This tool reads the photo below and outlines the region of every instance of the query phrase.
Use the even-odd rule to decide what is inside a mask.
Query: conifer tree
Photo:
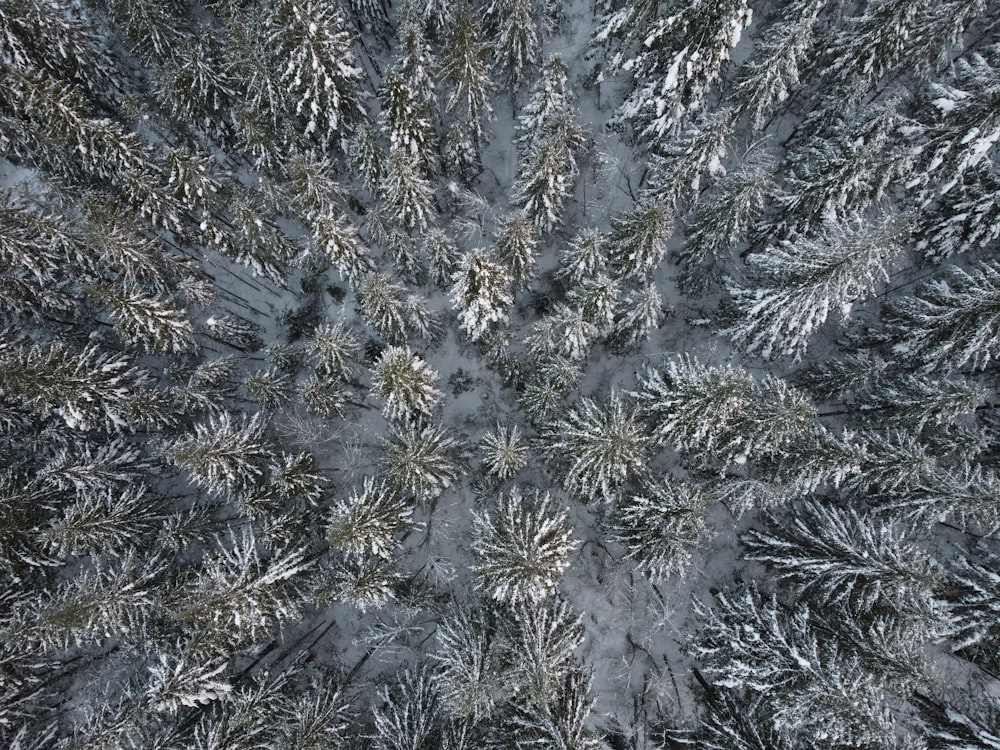
[[[552,594],[569,564],[569,556],[576,548],[566,512],[555,510],[550,495],[536,490],[526,497],[519,488],[512,488],[509,492],[500,496],[494,513],[474,514],[474,532],[472,547],[477,559],[474,568],[479,586],[489,592],[491,598],[510,604],[524,603],[539,604]]]
[[[513,199],[542,232],[551,231],[561,220],[563,207],[573,190],[578,173],[574,152],[580,145],[577,139],[580,131],[570,130],[566,133],[556,131],[532,145],[521,167],[518,179],[513,188],[514,192]]]
[[[383,351],[375,365],[372,377],[372,392],[384,400],[383,415],[389,419],[401,419],[419,414],[429,416],[442,395],[435,385],[438,379],[437,373],[428,366],[426,362],[411,352],[408,347],[388,347]]]
[[[645,431],[634,410],[628,407],[620,393],[613,391],[608,402],[604,407],[589,398],[583,398],[563,419],[557,420],[547,429],[544,442],[547,453],[555,460],[568,466],[564,480],[565,489],[591,501],[615,502],[629,478],[635,475],[644,463],[647,438]]]
[[[801,604],[787,612],[773,597],[766,597],[749,586],[731,593],[718,594],[715,606],[696,605],[697,616],[705,625],[693,652],[719,687],[743,690],[761,697],[768,705],[771,725],[777,731],[791,735],[808,744],[818,741],[854,746],[865,745],[888,746],[898,730],[882,700],[883,683],[860,663],[859,659],[839,649],[835,640],[819,632],[810,609]]]
[[[429,99],[424,99],[414,90],[401,72],[393,70],[387,74],[380,93],[382,108],[380,116],[388,133],[391,152],[399,151],[412,164],[426,168],[429,164],[427,151],[433,134],[432,124],[428,116]]]
[[[555,595],[546,602],[523,602],[514,609],[516,627],[510,637],[509,652],[513,657],[513,673],[510,678],[519,704],[523,707],[545,710],[556,701],[566,681],[579,673],[574,654],[583,642],[584,634],[580,616],[574,614],[566,602]]]
[[[132,366],[126,357],[101,351],[95,346],[90,346],[77,353],[62,343],[34,344],[13,336],[10,331],[0,333],[0,394],[42,419],[56,413],[72,429],[83,431],[99,428],[119,430],[129,425],[129,401],[146,381],[146,373]]]
[[[382,181],[379,188],[393,217],[407,230],[426,229],[435,214],[433,185],[421,172],[413,156],[400,149],[393,149],[390,153]]]
[[[365,275],[374,270],[374,264],[367,249],[362,243],[354,226],[348,222],[344,216],[335,214],[325,214],[315,218],[312,227],[312,241],[315,248],[324,254],[335,266],[343,279],[353,286],[357,286]]]
[[[662,259],[666,251],[666,244],[673,227],[673,213],[668,202],[647,197],[641,200],[634,210],[620,217],[613,217],[611,221],[612,229],[608,252],[611,263],[620,270],[623,276],[643,278],[652,272]]]
[[[270,411],[275,409],[290,399],[293,385],[293,379],[289,374],[281,372],[274,368],[269,368],[249,374],[244,382],[246,390],[250,397],[258,403],[263,410]]]
[[[410,493],[420,501],[436,498],[462,474],[461,466],[457,461],[460,444],[447,433],[442,426],[430,425],[421,428],[411,425],[395,430],[385,444],[383,466],[390,484],[396,491]]]
[[[351,377],[353,361],[360,355],[361,345],[357,338],[341,320],[336,323],[325,321],[317,326],[313,333],[313,337],[307,344],[306,349],[317,371],[325,376],[347,381]]]
[[[765,29],[750,58],[740,69],[734,91],[740,111],[748,114],[756,129],[762,126],[775,105],[786,101],[792,91],[800,82],[803,64],[808,58],[813,47],[815,28],[820,13],[826,4],[826,0],[797,0],[781,10],[781,17]]]
[[[443,229],[430,228],[422,234],[421,251],[428,261],[431,281],[441,288],[448,287],[462,259],[461,251],[452,239]]]
[[[765,376],[759,383],[749,372],[731,367],[708,367],[688,357],[668,361],[661,369],[649,369],[640,377],[636,396],[639,413],[651,419],[655,438],[704,461],[713,459],[740,464],[751,458],[777,451],[804,433],[815,415],[815,409],[804,396],[773,376]]]
[[[380,693],[383,708],[374,708],[374,721],[376,732],[374,743],[375,750],[414,750],[435,745],[441,731],[441,706],[431,671],[425,667],[415,671],[405,670],[397,675],[396,685],[383,687]]]
[[[607,261],[606,252],[607,236],[596,228],[588,228],[581,231],[568,242],[560,246],[560,266],[556,274],[572,284],[577,284],[587,278],[595,276],[606,268]]]
[[[482,443],[484,454],[484,463],[489,472],[502,481],[509,479],[526,466],[528,462],[528,447],[524,442],[520,431],[516,425],[509,427],[498,424],[495,429],[484,437]]]
[[[925,371],[941,369],[948,371],[969,366],[975,371],[982,371],[1000,352],[1000,265],[985,262],[968,271],[956,266],[948,267],[946,277],[928,282],[913,295],[896,299],[887,308],[887,326],[894,340],[893,350],[896,355],[921,362]]]
[[[535,14],[535,6],[533,0],[491,0],[485,11],[488,26],[494,29],[492,39],[495,62],[505,84],[515,93],[524,77],[526,69],[536,63],[539,56],[540,45]]]
[[[225,680],[226,662],[218,658],[207,660],[188,653],[160,653],[158,662],[148,667],[149,677],[142,695],[156,713],[176,714],[186,708],[202,706],[225,699],[233,690],[233,685]]]
[[[266,423],[259,413],[247,420],[242,420],[242,424],[234,422],[228,412],[222,412],[218,417],[212,416],[209,421],[194,425],[194,432],[173,441],[165,447],[164,454],[175,464],[186,471],[194,482],[213,494],[235,494],[248,488],[263,476],[263,465],[272,455],[265,433]]]
[[[766,358],[789,356],[799,360],[806,351],[811,336],[827,319],[832,309],[839,309],[843,320],[849,317],[853,303],[870,294],[880,278],[884,278],[888,264],[899,251],[900,226],[893,218],[883,219],[874,226],[856,217],[838,224],[827,223],[820,234],[784,241],[778,246],[748,256],[747,263],[752,285],[734,285],[730,290],[742,318],[726,331],[750,352],[758,352]]]
[[[594,326],[596,337],[608,337],[615,330],[615,318],[619,305],[620,285],[617,280],[612,279],[603,274],[599,274],[580,282],[578,286],[569,290],[567,297],[571,304],[578,308],[583,319]],[[643,302],[634,295],[630,295],[630,304],[626,304],[628,310],[640,310],[640,316],[646,312]],[[655,325],[661,323],[661,316],[656,316]],[[662,310],[661,301],[657,301]],[[650,286],[655,290],[655,286]]]
[[[611,16],[594,38],[599,42],[606,41],[610,36],[624,34],[625,40],[611,60],[612,68],[629,71],[634,81],[633,89],[619,109],[617,117],[633,124],[648,146],[657,146],[692,111],[699,109],[749,22],[753,12],[744,0],[727,0],[723,2],[698,0],[662,15],[654,11],[659,7],[656,3],[641,3],[635,8],[624,9]]]
[[[889,521],[830,504],[807,502],[786,518],[769,514],[765,531],[752,530],[742,537],[748,559],[768,563],[776,580],[791,582],[798,597],[837,612],[850,612],[852,617],[865,619],[878,614],[887,614],[900,619],[933,617],[937,606],[932,596],[937,576],[934,562],[903,533]]]
[[[634,560],[641,571],[653,578],[662,579],[683,571],[691,550],[704,535],[706,523],[705,514],[708,498],[695,486],[666,478],[660,481],[646,481],[640,491],[627,493],[613,515],[611,539],[624,546],[629,557]]]
[[[397,535],[411,528],[413,507],[410,501],[390,488],[384,480],[378,481],[371,478],[365,478],[362,489],[354,488],[348,497],[339,499],[332,506],[327,529],[327,538],[331,546],[346,555],[361,560],[370,554],[390,560],[398,545]]]
[[[512,279],[507,269],[490,258],[485,249],[478,248],[467,254],[453,277],[454,284],[451,290],[452,303],[457,309],[461,326],[473,341],[479,340],[493,325],[507,321],[507,308],[514,303],[510,288]]]
[[[307,137],[314,134],[324,146],[329,145],[335,135],[340,135],[361,114],[355,90],[362,77],[362,69],[356,66],[351,47],[352,41],[340,12],[327,0],[280,0],[268,24],[269,34],[265,43],[274,51],[281,74],[281,81],[285,83],[290,97],[295,97],[294,111],[305,122],[304,133]]]
[[[357,290],[358,306],[367,322],[382,336],[392,342],[402,342],[414,334],[426,340],[432,337],[437,328],[435,321],[425,302],[415,295],[404,296],[405,289],[402,285],[393,283],[387,275],[374,271],[365,276]]]
[[[232,63],[223,55],[219,45],[206,30],[197,36],[184,42],[171,51],[171,59],[157,71],[157,93],[176,122],[188,127],[196,126],[218,135],[226,133],[233,101],[237,94],[238,82],[235,77]]]
[[[445,51],[441,63],[442,78],[450,88],[445,110],[451,113],[461,102],[464,106],[465,114],[464,121],[468,123],[473,141],[478,147],[482,141],[482,118],[490,116],[492,112],[489,97],[493,84],[484,58],[489,51],[489,45],[480,40],[481,27],[469,7],[462,3],[454,13],[454,19],[445,42]]]
[[[613,339],[626,345],[636,345],[649,338],[653,331],[662,324],[667,312],[663,304],[663,300],[655,283],[650,281],[630,291],[621,302],[616,313],[613,330]]]
[[[697,203],[705,177],[718,178],[726,174],[726,169],[723,163],[727,153],[728,143],[732,136],[735,117],[733,110],[728,107],[722,107],[715,111],[701,115],[696,121],[682,128],[677,137],[667,140],[659,150],[650,157],[651,178],[648,193],[674,206],[681,202],[688,204]]]
[[[595,702],[589,695],[591,681],[580,672],[573,672],[564,679],[548,704],[542,708],[518,706],[512,721],[516,734],[522,742],[536,746],[565,748],[569,750],[599,750],[602,743],[589,727],[587,721]]]
[[[456,717],[476,720],[490,715],[503,688],[498,678],[500,656],[493,627],[489,624],[486,612],[457,606],[449,611],[447,616],[440,624],[435,634],[438,646],[431,656],[438,666],[434,675],[434,681],[445,712]]]
[[[301,580],[309,567],[304,549],[276,549],[267,557],[261,555],[258,542],[251,532],[246,531],[227,540],[219,539],[216,549],[207,554],[202,566],[188,583],[173,596],[168,606],[172,616],[193,629],[193,638],[210,650],[241,645],[259,640],[276,625],[296,620],[299,616],[299,591]]]
[[[112,284],[94,284],[87,288],[88,293],[97,301],[108,308],[109,318],[119,331],[126,342],[136,346],[141,346],[148,352],[174,354],[197,349],[194,329],[184,312],[162,297],[146,295],[139,290]]]
[[[84,491],[73,501],[62,507],[60,515],[51,519],[46,527],[38,531],[38,542],[51,553],[59,557],[91,555],[96,556],[108,554],[118,557],[141,548],[143,543],[151,537],[160,519],[155,503],[142,485],[131,485],[126,487]]]
[[[538,237],[527,212],[517,211],[500,220],[495,241],[495,247],[498,259],[507,269],[516,287],[526,287],[534,277],[538,242]]]

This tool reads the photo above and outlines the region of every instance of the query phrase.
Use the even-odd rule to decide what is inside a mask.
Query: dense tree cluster
[[[13,748],[427,748],[968,750],[1000,747],[1000,484],[997,362],[1000,358],[1000,49],[992,0],[636,0],[570,4],[551,0],[203,0],[0,0],[0,744]]]

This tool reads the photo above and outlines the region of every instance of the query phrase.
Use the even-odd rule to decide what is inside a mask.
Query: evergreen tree
[[[344,280],[356,288],[364,276],[374,270],[374,264],[366,247],[362,244],[355,227],[346,221],[346,217],[333,214],[317,216],[312,225],[312,241],[315,248],[324,254],[333,263]]]
[[[464,120],[469,126],[474,143],[478,146],[482,141],[482,119],[491,115],[492,110],[488,99],[493,85],[485,59],[490,47],[480,40],[481,31],[480,26],[470,8],[463,4],[454,13],[454,19],[444,45],[445,52],[441,62],[442,78],[450,89],[445,111],[452,112],[460,102],[464,104],[465,114]]]
[[[204,706],[224,699],[233,691],[233,685],[225,680],[226,662],[220,658],[206,660],[188,653],[160,653],[158,662],[148,666],[149,677],[144,690],[144,698],[156,713],[176,714],[186,708]]]
[[[596,276],[605,269],[607,261],[606,252],[607,236],[596,228],[588,228],[581,231],[568,242],[560,246],[560,266],[556,273],[560,278],[564,278],[571,284],[577,284],[587,278]]]
[[[313,333],[313,337],[307,344],[306,349],[317,371],[324,376],[347,381],[352,377],[352,365],[360,353],[362,345],[342,320],[334,324],[325,320],[317,326]]]
[[[529,707],[518,707],[512,721],[519,744],[530,747],[556,747],[568,750],[598,750],[603,744],[590,729],[587,721],[595,701],[589,697],[590,680],[579,673],[575,672],[566,677],[548,705],[543,708]]]
[[[513,672],[510,678],[517,701],[524,708],[546,709],[557,700],[567,680],[579,674],[574,654],[583,643],[584,635],[580,617],[572,612],[568,605],[558,597],[552,597],[546,602],[525,601],[514,608],[515,627],[507,646],[508,652],[512,658]]]
[[[293,385],[292,377],[273,368],[268,368],[248,375],[244,383],[247,392],[253,400],[257,402],[264,411],[272,411],[290,399]]]
[[[249,530],[237,536],[234,532],[229,540],[219,539],[216,549],[207,553],[200,569],[172,598],[168,605],[171,616],[193,629],[192,637],[199,647],[209,651],[236,646],[260,640],[276,625],[298,620],[300,580],[309,567],[304,549],[276,549],[266,558],[261,555],[258,542]]]
[[[573,362],[579,362],[584,360],[598,332],[597,327],[587,319],[584,310],[559,303],[554,309],[533,326],[533,334],[524,341],[529,352],[536,357],[543,359],[553,356],[557,356]]]
[[[787,517],[768,515],[766,531],[751,530],[741,538],[749,559],[767,563],[776,579],[791,582],[797,596],[838,613],[848,612],[854,618],[866,619],[885,614],[901,620],[932,618],[938,606],[932,597],[938,575],[933,561],[913,543],[912,537],[894,526],[890,521],[829,504],[807,502]]]
[[[528,448],[523,441],[521,433],[516,425],[508,427],[498,424],[494,431],[487,433],[482,442],[484,454],[484,463],[488,471],[502,481],[509,479],[528,465]]]
[[[390,153],[383,178],[379,188],[393,217],[406,229],[426,229],[435,214],[433,185],[421,172],[413,157],[401,149],[394,149]]]
[[[222,412],[218,417],[212,416],[208,422],[196,424],[192,433],[174,440],[165,447],[164,455],[176,465],[185,470],[196,484],[214,494],[236,494],[249,488],[263,476],[263,464],[271,457],[272,453],[264,433],[266,425],[261,415],[257,414],[240,424],[234,422],[228,412]]]
[[[555,589],[569,563],[569,556],[577,547],[572,535],[567,514],[553,509],[551,497],[536,490],[526,497],[517,487],[498,497],[495,513],[473,514],[474,531],[472,548],[477,560],[474,566],[479,586],[488,591],[492,598],[510,604],[523,602],[535,604],[543,602]]]
[[[931,424],[938,425],[954,423],[966,415],[974,413],[977,407],[987,399],[990,392],[980,384],[955,377],[949,379],[906,376],[897,380],[890,380],[877,390],[865,395],[858,405],[860,414],[882,426],[894,428],[908,428],[918,432]]]
[[[816,411],[803,394],[790,388],[778,378],[766,376],[758,382],[749,372],[729,367],[708,367],[688,357],[669,361],[661,369],[649,369],[640,378],[635,396],[640,414],[651,419],[655,439],[702,460],[714,459],[729,463],[741,464],[752,458],[778,451],[805,433]]]
[[[666,14],[650,13],[648,18],[642,18],[650,9],[660,7],[655,3],[641,3],[637,9],[621,12],[611,19],[596,36],[597,41],[605,41],[610,35],[625,32],[626,40],[612,59],[612,68],[629,71],[634,81],[633,89],[615,115],[621,120],[634,123],[638,134],[648,146],[656,146],[679,125],[689,113],[700,108],[711,87],[719,77],[722,69],[751,19],[752,11],[744,0],[727,0],[723,2],[697,0]]]
[[[61,514],[51,519],[46,527],[38,531],[38,542],[52,554],[59,557],[91,555],[95,557],[106,554],[116,557],[125,556],[131,551],[138,550],[150,539],[160,519],[155,503],[142,485],[131,485],[122,489],[112,488],[84,491],[74,500],[61,508]]]
[[[543,232],[551,231],[561,220],[563,207],[573,190],[578,173],[574,152],[580,146],[579,129],[571,128],[563,132],[555,132],[534,144],[530,149],[519,171],[519,176],[513,188],[513,199],[523,210],[535,225]]]
[[[439,625],[435,634],[438,646],[431,656],[438,665],[434,675],[434,681],[445,712],[456,717],[476,720],[489,716],[494,708],[498,694],[502,693],[504,687],[500,681],[499,654],[495,644],[495,636],[484,612],[456,606]]]
[[[634,210],[621,217],[613,217],[611,221],[612,232],[610,237],[608,254],[612,264],[620,270],[623,276],[643,278],[649,275],[661,261],[666,251],[666,244],[673,227],[673,213],[667,202],[650,198],[643,198]]]
[[[343,414],[348,400],[347,394],[324,378],[314,376],[301,383],[298,394],[300,400],[305,406],[308,413],[327,419]]]
[[[430,269],[430,280],[441,288],[447,288],[461,262],[462,254],[458,247],[449,235],[442,229],[430,228],[422,234],[421,251],[428,261]]]
[[[510,288],[512,280],[507,269],[490,258],[485,249],[476,249],[467,254],[453,277],[454,284],[451,290],[452,303],[457,309],[461,326],[473,341],[479,340],[494,324],[506,322],[508,307],[514,303]]]
[[[117,431],[130,425],[129,404],[132,397],[147,381],[146,373],[132,366],[126,357],[101,351],[95,346],[90,346],[77,353],[62,343],[35,344],[16,337],[6,330],[0,337],[0,394],[42,419],[56,413],[72,429],[84,431],[100,428]]]
[[[397,683],[390,689],[387,685],[380,692],[383,707],[374,709],[374,721],[376,732],[374,743],[375,750],[416,750],[436,745],[441,733],[441,706],[430,669],[422,668],[414,672],[406,670],[397,675]]]
[[[666,313],[661,295],[655,283],[648,282],[629,292],[621,302],[617,309],[613,330],[613,339],[626,345],[636,345],[649,338],[652,332],[663,323]]]
[[[607,337],[615,330],[615,318],[619,303],[620,283],[602,274],[598,274],[580,282],[578,286],[569,290],[567,297],[571,304],[578,308],[583,319],[594,326],[596,337]],[[645,312],[643,302],[632,295],[626,307],[629,311],[639,309]],[[657,316],[653,325],[657,325],[662,321],[662,316]],[[650,286],[655,292],[655,286]]]
[[[766,358],[789,356],[799,360],[807,349],[811,335],[825,322],[832,308],[839,309],[843,320],[849,317],[853,303],[869,295],[880,278],[884,278],[887,265],[899,251],[900,226],[893,218],[884,219],[874,225],[857,218],[838,224],[827,223],[819,236],[804,236],[747,256],[747,265],[753,286],[734,285],[730,290],[740,313],[740,319],[726,331],[750,352],[759,352]]]
[[[265,42],[275,55],[282,80],[287,86],[288,95],[295,98],[294,110],[305,122],[304,135],[315,135],[325,147],[361,113],[355,91],[363,72],[355,64],[351,39],[342,16],[328,0],[280,0],[268,24],[269,34]]]
[[[388,347],[383,351],[375,365],[372,380],[372,392],[384,400],[383,415],[389,419],[401,419],[418,413],[429,416],[442,395],[435,385],[438,379],[437,373],[428,367],[426,362],[412,353],[409,348],[397,347]]]
[[[385,153],[379,141],[377,132],[373,127],[359,126],[349,142],[348,155],[363,183],[370,191],[374,191],[381,182],[384,169]]]
[[[622,502],[613,514],[611,539],[625,547],[628,556],[635,561],[640,570],[654,579],[666,578],[675,573],[682,573],[691,550],[706,533],[706,521],[705,514],[708,498],[693,485],[666,479],[657,482],[647,481],[639,492],[626,493]]]
[[[516,287],[526,287],[534,277],[538,242],[538,237],[527,212],[517,211],[500,220],[495,241],[495,247],[498,259],[507,268]]]
[[[334,603],[346,603],[364,613],[374,609],[379,609],[395,598],[395,588],[398,577],[391,570],[387,561],[380,557],[372,555],[358,562],[340,561],[320,570],[311,581],[311,598],[318,606],[328,606]]]
[[[814,41],[814,28],[827,0],[797,0],[781,10],[781,17],[764,31],[750,58],[740,69],[734,92],[741,112],[749,114],[754,127],[761,128],[776,104],[786,102],[792,90],[800,83],[803,63],[811,53]]]
[[[837,746],[890,746],[897,730],[882,700],[883,683],[863,667],[857,658],[841,651],[835,641],[819,631],[810,610],[801,604],[789,611],[784,610],[773,597],[767,598],[750,586],[729,594],[719,594],[714,608],[696,603],[696,616],[704,623],[702,633],[693,651],[719,687],[742,690],[761,697],[768,704],[771,725],[776,731],[790,734],[808,745],[818,741]]]
[[[969,366],[975,371],[982,371],[1000,352],[1000,265],[984,261],[969,272],[955,265],[948,268],[946,277],[928,282],[914,295],[896,299],[887,308],[887,327],[894,340],[893,350],[896,355],[921,362],[925,371],[943,369],[947,371]]]
[[[196,349],[195,332],[191,323],[181,310],[162,297],[146,295],[137,289],[110,284],[93,284],[86,290],[96,301],[107,307],[110,320],[120,332],[124,340],[130,344],[143,347],[147,352],[175,354]]]
[[[431,425],[421,428],[411,425],[395,430],[385,444],[383,464],[389,483],[396,491],[411,493],[419,501],[436,498],[462,474],[461,466],[456,459],[460,444],[448,435],[441,426]]]
[[[967,555],[960,555],[948,565],[944,596],[951,621],[949,645],[953,650],[992,670],[1000,665],[997,648],[1000,641],[1000,600],[997,594],[1000,575],[996,566],[997,560],[995,555],[988,554],[972,559]]]
[[[231,62],[226,59],[220,46],[206,30],[197,36],[180,44],[171,51],[171,60],[157,70],[157,94],[175,121],[187,127],[198,127],[219,135],[226,133],[233,101],[236,97],[238,85]]]
[[[367,322],[382,336],[391,342],[402,342],[414,334],[426,340],[431,338],[436,329],[436,324],[430,311],[422,299],[414,295],[404,296],[405,288],[401,285],[393,283],[387,275],[375,272],[366,275],[357,291],[359,308]]]
[[[205,324],[212,337],[219,342],[240,350],[244,352],[259,350],[263,345],[259,327],[254,322],[240,316],[231,314],[214,315],[205,320]]]
[[[735,116],[731,108],[725,107],[711,113],[702,115],[693,123],[683,128],[677,137],[666,141],[660,149],[650,157],[651,178],[648,193],[674,207],[680,202],[691,204],[697,203],[702,188],[703,177],[719,178],[727,173],[724,164],[729,140],[732,136]]]
[[[354,488],[349,496],[335,501],[332,507],[327,528],[327,538],[332,548],[336,549],[349,556],[360,560],[369,555],[375,555],[390,560],[398,545],[397,535],[412,528],[413,507],[411,502],[390,488],[384,480],[376,482],[373,478],[365,478],[362,489]]]
[[[565,489],[590,501],[600,500],[610,504],[617,500],[626,482],[640,470],[644,463],[647,438],[645,431],[634,410],[629,408],[619,392],[613,392],[606,406],[602,406],[590,399],[584,397],[563,419],[557,420],[547,429],[544,441],[545,450],[554,460],[568,465],[564,480]]]
[[[423,98],[415,91],[401,72],[393,70],[388,73],[382,86],[380,98],[382,106],[380,117],[383,121],[389,137],[390,152],[400,152],[402,159],[408,159],[410,165],[429,167],[427,150],[433,135],[433,126],[428,116],[429,99]]]
[[[540,47],[533,0],[491,0],[485,11],[487,23],[494,28],[493,39],[494,59],[502,78],[502,82],[508,85],[512,93],[516,93],[527,69],[538,62]]]

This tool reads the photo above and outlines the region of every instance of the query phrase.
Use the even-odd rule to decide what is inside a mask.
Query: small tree
[[[372,392],[384,400],[383,415],[390,419],[401,419],[419,413],[429,417],[442,394],[434,386],[438,379],[438,374],[428,366],[426,362],[415,355],[408,348],[398,347],[389,347],[384,350],[376,363],[372,378]]]
[[[396,430],[385,444],[383,466],[390,484],[396,491],[412,493],[419,501],[436,498],[461,475],[461,467],[455,459],[460,444],[450,437],[442,427],[433,425],[420,428],[412,426]]]
[[[538,236],[526,212],[517,211],[501,220],[495,240],[495,247],[499,261],[507,268],[516,287],[526,287],[534,277],[537,251],[538,251]]]
[[[453,278],[454,284],[451,290],[452,303],[458,310],[460,324],[473,341],[480,339],[494,324],[505,322],[507,318],[507,309],[514,301],[510,290],[511,278],[507,269],[491,259],[484,249],[475,249],[465,257]]]
[[[528,448],[523,441],[520,431],[516,425],[509,427],[498,424],[495,430],[487,434],[483,439],[484,463],[488,471],[502,481],[508,479],[513,476],[528,464]]]
[[[444,82],[451,88],[446,105],[447,112],[453,111],[460,102],[464,102],[465,115],[464,119],[469,125],[474,142],[478,147],[482,140],[482,118],[490,115],[492,111],[489,98],[493,84],[485,58],[491,47],[480,40],[481,28],[473,13],[466,5],[462,4],[458,7],[444,46],[445,51],[441,63],[441,71]]]
[[[641,200],[634,210],[624,216],[611,218],[612,231],[608,248],[608,255],[611,262],[625,276],[631,276],[642,279],[648,276],[661,261],[666,251],[666,244],[673,227],[673,213],[668,201],[646,198]]]
[[[362,489],[355,488],[347,498],[338,499],[332,507],[327,528],[327,538],[331,546],[349,556],[360,560],[369,555],[375,555],[387,560],[391,559],[398,545],[397,535],[412,527],[413,503],[391,488],[384,480],[377,481],[371,478],[365,478]]]
[[[562,419],[555,421],[546,431],[544,441],[545,450],[553,460],[568,466],[563,483],[567,491],[580,495],[589,501],[600,500],[611,504],[618,498],[626,482],[643,466],[648,437],[633,408],[629,409],[619,392],[613,392],[607,404],[603,406],[586,397]]]
[[[539,603],[548,597],[558,585],[564,570],[568,567],[570,554],[576,549],[566,512],[553,510],[551,496],[535,491],[525,498],[517,487],[509,492],[498,497],[495,514],[474,513],[474,533],[472,545],[477,561],[474,567],[479,586],[488,591],[494,599],[511,604],[522,602]]]

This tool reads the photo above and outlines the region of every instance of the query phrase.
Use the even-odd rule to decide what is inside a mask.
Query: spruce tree
[[[354,488],[348,497],[339,499],[332,506],[327,528],[327,538],[331,546],[346,555],[360,560],[371,554],[390,560],[398,545],[397,535],[411,529],[413,508],[412,502],[389,487],[384,480],[378,481],[371,478],[365,478],[362,489]]]
[[[485,59],[490,46],[481,40],[481,27],[469,7],[462,3],[454,13],[454,18],[445,41],[445,52],[441,61],[442,78],[450,89],[445,110],[451,112],[462,102],[465,113],[463,120],[468,123],[474,143],[479,146],[483,141],[482,120],[493,112],[488,98],[493,85]]]
[[[490,257],[484,249],[479,248],[466,255],[453,277],[454,284],[451,290],[452,303],[458,310],[460,324],[473,342],[482,338],[493,325],[507,321],[507,307],[514,303],[510,288],[512,281],[509,271]]]
[[[386,418],[397,420],[419,414],[429,416],[442,395],[435,385],[438,379],[437,373],[428,367],[426,362],[404,347],[388,347],[383,351],[375,365],[372,377],[372,392],[384,400],[383,414]]]
[[[383,467],[389,483],[396,491],[410,493],[419,501],[435,499],[462,474],[462,467],[457,461],[460,443],[449,436],[443,427],[435,425],[421,427],[411,426],[397,428],[384,443]]]
[[[524,603],[539,604],[552,594],[569,564],[569,556],[576,548],[566,512],[555,510],[551,496],[535,490],[525,497],[518,487],[498,497],[494,513],[474,513],[473,551],[476,556],[475,570],[479,587],[487,591],[492,598],[510,604]]]

